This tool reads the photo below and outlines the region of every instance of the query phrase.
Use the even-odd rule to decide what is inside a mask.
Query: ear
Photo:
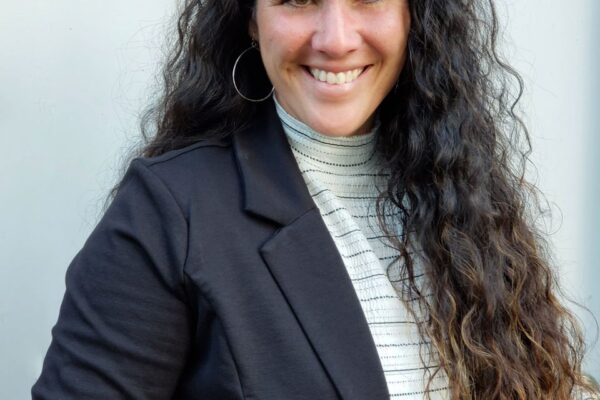
[[[255,5],[252,12],[251,17],[248,24],[248,33],[250,37],[254,40],[258,41],[258,28],[256,20],[256,5]]]

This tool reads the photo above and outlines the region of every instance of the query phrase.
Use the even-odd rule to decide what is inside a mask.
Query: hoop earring
[[[272,95],[274,91],[274,86],[271,90],[268,95],[262,98],[258,99],[253,99],[248,97],[241,93],[237,85],[235,76],[238,63],[245,53],[253,49],[260,51],[258,48],[257,42],[252,39],[251,46],[246,49],[239,55],[235,61],[232,72],[232,79],[234,87],[239,96],[244,99],[251,102],[261,102],[266,100]]]

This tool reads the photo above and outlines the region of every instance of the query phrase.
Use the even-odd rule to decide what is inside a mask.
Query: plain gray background
[[[166,31],[176,3],[152,0],[106,1],[59,0],[43,1],[0,0],[0,150],[0,296],[0,399],[28,399],[30,387],[38,376],[63,293],[65,270],[97,222],[101,206],[121,167],[120,159],[138,138],[138,115],[150,100]],[[533,138],[535,171],[529,176],[541,187],[553,205],[554,218],[550,228],[560,275],[568,294],[600,315],[600,272],[597,267],[600,256],[600,210],[597,203],[600,199],[600,81],[598,70],[600,63],[599,32],[600,4],[597,0],[502,0],[498,4],[504,20],[508,14],[506,55],[527,81],[523,106]],[[597,345],[586,361],[586,370],[600,377],[600,352]],[[591,318],[577,308],[573,308],[586,323],[589,341],[595,338]]]

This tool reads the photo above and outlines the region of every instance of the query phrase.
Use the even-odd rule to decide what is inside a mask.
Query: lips
[[[359,68],[351,69],[345,71],[335,72],[317,68],[315,67],[305,67],[310,74],[318,81],[327,83],[333,85],[339,85],[352,82],[358,78],[369,66]]]

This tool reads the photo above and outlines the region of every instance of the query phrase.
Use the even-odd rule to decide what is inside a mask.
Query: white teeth
[[[321,70],[317,72],[319,73],[318,79],[321,81],[326,81],[327,79],[327,73],[325,71]]]
[[[341,72],[335,73],[322,70],[315,68],[310,68],[310,71],[314,78],[322,82],[326,82],[329,84],[340,84],[349,83],[357,79],[360,74],[364,71],[364,68],[359,68],[352,70]]]

